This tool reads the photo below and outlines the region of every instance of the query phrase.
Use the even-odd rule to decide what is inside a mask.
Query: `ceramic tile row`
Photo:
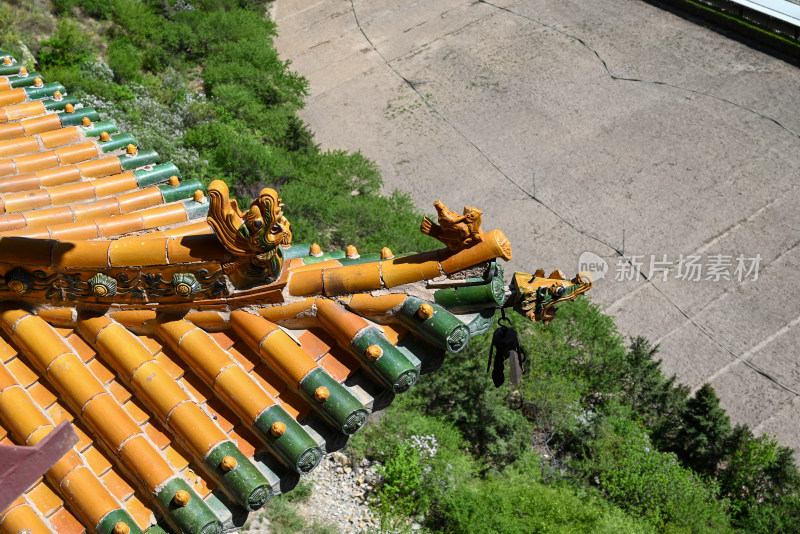
[[[473,336],[489,329],[494,311],[507,297],[498,258],[510,259],[510,246],[501,231],[486,232],[473,246],[396,256],[387,247],[377,254],[360,254],[354,247],[323,253],[318,245],[292,245],[278,193],[266,188],[243,213],[219,180],[206,187],[182,176],[172,163],[158,163],[158,156],[69,95],[59,83],[48,83],[7,56],[0,63],[0,428],[3,443],[33,444],[63,420],[72,422],[80,442],[0,517],[0,534],[11,534],[26,521],[35,532],[122,534],[150,533],[217,534],[237,528],[273,495],[288,490],[364,425],[369,414],[413,386],[421,372],[437,368],[446,352],[459,352]]]
[[[57,84],[45,84],[38,74],[20,70],[13,57],[9,66],[17,69],[0,78],[0,235],[73,241],[83,241],[163,228],[204,217],[207,210],[201,184],[195,181],[181,181],[179,171],[171,164],[154,165],[159,157],[153,150],[140,150],[131,135],[118,132],[114,123],[102,120],[93,109],[79,107],[78,103],[66,96],[64,88]]]

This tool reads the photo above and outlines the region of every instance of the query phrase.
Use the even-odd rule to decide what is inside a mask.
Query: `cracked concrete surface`
[[[777,120],[800,133],[800,69],[705,27],[638,0],[498,0],[498,4],[550,26],[472,0],[353,0],[277,0],[273,12],[279,28],[278,50],[310,83],[310,98],[302,115],[323,148],[360,150],[381,166],[386,190],[402,189],[427,213],[437,198],[454,210],[469,204],[484,209],[484,229],[502,228],[515,249],[507,271],[559,268],[573,276],[582,252],[593,252],[609,263],[609,271],[589,293],[612,316],[624,335],[644,335],[660,344],[664,370],[692,388],[711,381],[734,422],[749,423],[755,431],[776,435],[782,443],[800,450],[800,399],[737,361],[726,348],[754,364],[796,391],[800,391],[800,289],[793,281],[800,261],[800,138],[744,107]],[[509,177],[583,231],[621,248],[625,232],[625,253],[641,262],[645,273],[666,254],[669,271],[654,273],[655,284],[706,331],[700,330],[646,280],[617,280],[617,255],[611,248],[573,229],[518,188],[453,128],[461,130]],[[353,7],[364,31],[385,58],[423,93],[452,126],[431,110],[413,90],[387,66],[357,28]],[[699,282],[678,278],[680,256],[700,255],[705,270]],[[682,88],[612,79],[592,51],[555,29],[578,36],[597,51],[615,75],[665,82]],[[729,279],[707,280],[709,262],[714,255],[730,256]],[[757,279],[736,275],[737,256],[751,257],[761,256]]]

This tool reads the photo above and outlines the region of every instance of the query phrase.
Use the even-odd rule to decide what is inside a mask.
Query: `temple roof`
[[[490,328],[496,308],[511,302],[533,317],[547,317],[548,305],[589,289],[585,280],[535,274],[537,288],[549,288],[550,300],[510,300],[515,289],[505,286],[498,258],[510,259],[511,249],[501,231],[477,232],[480,224],[469,226],[468,247],[431,222],[447,248],[397,257],[389,249],[363,256],[354,248],[324,253],[314,244],[294,244],[276,192],[266,188],[245,213],[229,199],[226,184],[185,180],[172,163],[158,163],[158,155],[68,95],[62,86],[20,69],[13,57],[0,54],[0,132],[0,436],[3,444],[35,445],[62,421],[72,422],[80,441],[0,516],[0,532],[113,533],[166,531],[209,534],[236,529],[272,495],[289,490],[327,454],[341,447],[369,416],[415,383],[419,374],[437,368],[446,352],[460,352],[471,337]]]

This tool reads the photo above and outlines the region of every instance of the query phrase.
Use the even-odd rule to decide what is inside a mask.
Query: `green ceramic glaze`
[[[322,368],[315,368],[300,382],[300,390],[320,414],[343,433],[349,435],[354,433],[362,427],[368,415],[362,403],[344,386],[335,380]],[[315,398],[315,392],[320,386],[328,389],[329,397],[323,402],[318,402]]]
[[[307,473],[314,469],[322,458],[322,451],[310,435],[279,405],[274,405],[263,411],[254,424],[254,429],[275,453],[299,473]],[[285,424],[285,430],[283,434],[276,437],[271,432],[272,425],[277,422]]]
[[[225,441],[212,449],[205,458],[204,462],[219,484],[223,486],[234,500],[249,511],[253,511],[259,509],[268,501],[272,494],[269,483],[264,476],[236,446],[232,441]],[[227,472],[222,466],[223,458],[229,456],[235,460],[236,466]]]
[[[183,478],[176,477],[163,486],[156,496],[167,519],[177,530],[185,534],[221,534],[223,525],[212,511],[194,491]],[[174,502],[175,494],[181,490],[188,492],[190,498],[188,503],[183,507]]]

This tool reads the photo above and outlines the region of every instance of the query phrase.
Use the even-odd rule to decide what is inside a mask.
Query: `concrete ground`
[[[277,0],[273,11],[279,27],[278,51],[311,83],[308,104],[302,114],[323,148],[359,150],[380,164],[387,191],[401,189],[429,214],[437,198],[456,211],[467,205],[484,209],[483,229],[502,228],[515,248],[508,270],[560,269],[574,276],[582,253],[592,252],[608,263],[608,271],[589,293],[628,335],[643,335],[660,344],[664,371],[694,388],[711,381],[734,422],[749,423],[755,431],[776,435],[783,444],[800,449],[800,285],[793,282],[800,259],[800,138],[759,113],[800,133],[800,69],[640,0],[497,0],[497,6],[470,0],[353,0]],[[513,181],[582,231],[622,248],[648,274],[653,261],[655,286],[618,268],[619,256],[608,246],[577,231],[516,186]],[[368,37],[390,64],[419,89],[449,122],[434,112],[384,61],[360,32],[353,11]],[[661,81],[678,87],[613,79],[593,51],[558,30],[580,37],[622,77]],[[741,363],[731,352],[765,371],[795,392],[790,392]],[[686,275],[689,256],[699,256],[700,281]],[[759,255],[758,274],[745,272]],[[736,271],[741,255],[745,270]]]

